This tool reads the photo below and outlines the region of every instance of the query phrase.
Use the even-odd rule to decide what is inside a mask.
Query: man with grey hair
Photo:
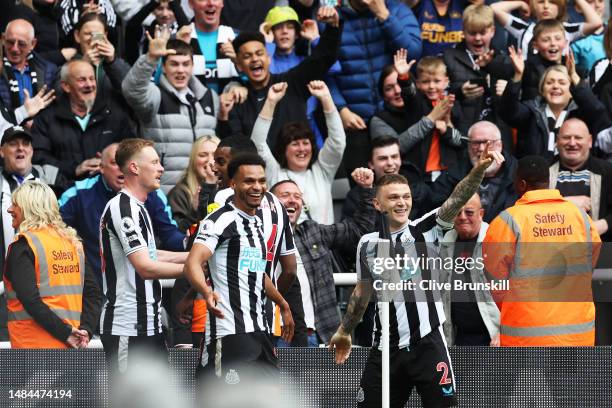
[[[133,135],[132,124],[128,113],[111,98],[98,98],[96,80],[93,67],[89,62],[82,60],[72,60],[64,65],[60,72],[62,95],[47,109],[35,118],[32,129],[34,153],[33,162],[37,164],[50,164],[58,167],[65,177],[72,180],[90,177],[98,173],[100,164],[100,154],[105,147],[114,142],[118,142]]]
[[[492,163],[487,170],[478,191],[484,211],[484,221],[489,222],[503,210],[514,204],[517,198],[513,185],[513,177],[516,167],[516,159],[504,149],[500,130],[494,123],[487,121],[479,121],[472,125],[468,131],[468,142],[467,157],[458,161],[456,165],[440,176],[433,184],[431,188],[431,207],[435,208],[443,203],[451,193],[458,182],[466,176],[485,150],[486,144],[489,143],[489,151],[501,152],[505,159],[502,164]]]
[[[2,113],[7,121],[18,125],[25,120],[32,117],[51,102],[53,98],[52,90],[45,95],[46,88],[52,89],[57,70],[55,65],[45,60],[33,50],[37,43],[34,28],[30,22],[22,19],[16,19],[8,23],[2,37],[4,54],[3,61],[3,66],[0,70],[0,94],[1,104],[5,108]]]

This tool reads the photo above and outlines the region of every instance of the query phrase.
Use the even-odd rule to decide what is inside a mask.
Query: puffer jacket
[[[340,111],[345,106],[368,121],[382,105],[382,97],[379,93],[377,86],[381,71],[385,65],[391,64],[395,51],[401,48],[407,49],[409,59],[418,59],[421,54],[421,43],[419,26],[411,10],[405,5],[395,0],[385,0],[389,11],[389,17],[382,23],[377,20],[372,13],[368,11],[359,13],[347,6],[340,8],[340,14],[344,22],[344,26],[338,61],[341,66],[341,71],[333,76],[330,81],[330,87],[334,101]]]
[[[122,84],[123,95],[128,103],[134,110],[142,125],[144,137],[155,142],[155,146],[165,170],[161,180],[162,189],[166,194],[177,184],[183,171],[187,166],[193,142],[202,135],[215,135],[216,118],[219,102],[217,93],[205,87],[196,78],[192,76],[189,82],[189,88],[194,97],[193,105],[170,84],[164,75],[161,76],[159,87],[149,80],[158,66],[149,62],[146,55],[142,55],[137,61],[127,75]]]

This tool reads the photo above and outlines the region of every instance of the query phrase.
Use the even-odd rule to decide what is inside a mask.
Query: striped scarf
[[[20,93],[19,84],[15,76],[12,65],[7,57],[3,57],[4,70],[7,76],[9,84],[9,89],[11,97],[11,102],[13,109],[14,109],[22,105],[20,97]],[[35,95],[37,92],[37,75],[35,70],[31,66],[27,73],[30,75],[32,87],[32,95]],[[33,54],[31,52],[27,58],[28,61],[33,58]]]

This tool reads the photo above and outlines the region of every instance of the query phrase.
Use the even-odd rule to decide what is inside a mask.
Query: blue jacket
[[[102,177],[98,176],[77,181],[74,186],[64,192],[59,200],[60,212],[64,221],[76,230],[83,241],[87,260],[93,269],[100,284],[102,284],[99,238],[99,222],[107,202],[117,194],[106,185]],[[148,194],[145,205],[153,224],[156,240],[161,241],[161,248],[172,251],[184,251],[184,235],[178,230],[166,197],[160,189]]]
[[[339,10],[344,23],[338,62],[339,60],[342,71],[332,76],[330,87],[334,101],[339,110],[346,107],[366,120],[370,119],[382,105],[382,97],[378,92],[378,81],[383,67],[393,62],[393,55],[399,49],[403,48],[407,49],[409,59],[419,59],[422,49],[419,26],[415,17],[409,8],[396,0],[385,0],[389,11],[389,17],[381,24],[370,11],[359,13],[346,5]]]

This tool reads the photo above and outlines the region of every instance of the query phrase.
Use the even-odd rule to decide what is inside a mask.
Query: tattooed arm
[[[478,190],[478,188],[483,179],[486,170],[494,161],[500,164],[504,162],[504,158],[500,152],[493,151],[489,151],[489,143],[479,159],[478,163],[474,166],[468,175],[458,183],[449,198],[443,203],[438,212],[438,217],[443,221],[452,223],[459,211],[465,204]]]
[[[372,282],[368,280],[360,280],[357,284],[349,300],[347,310],[344,316],[341,324],[331,339],[329,349],[335,349],[335,359],[337,364],[342,364],[348,359],[351,349],[352,342],[351,333],[359,323],[366,309],[373,291]]]

